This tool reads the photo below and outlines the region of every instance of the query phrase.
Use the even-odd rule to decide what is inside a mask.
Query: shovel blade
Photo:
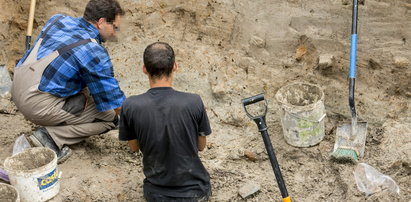
[[[354,150],[357,154],[359,157],[363,157],[365,148],[366,137],[368,124],[366,123],[368,122],[357,122],[356,127],[355,134],[352,134],[352,124],[345,124],[339,127],[337,127],[336,134],[336,139],[333,152],[335,152],[339,149],[347,149]]]

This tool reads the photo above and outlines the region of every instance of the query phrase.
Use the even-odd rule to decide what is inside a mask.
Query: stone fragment
[[[244,155],[248,160],[252,161],[256,161],[257,159],[257,158],[254,152],[253,152],[246,150],[245,152],[244,150]]]
[[[221,98],[225,96],[227,92],[225,84],[221,81],[217,81],[219,82],[216,82],[216,84],[211,86],[212,92],[215,98]]]
[[[238,190],[239,195],[244,199],[249,196],[255,193],[260,190],[261,186],[258,184],[252,181],[250,181],[248,182]]]
[[[295,58],[298,62],[299,61],[303,58],[303,56],[307,54],[308,50],[306,46],[302,45],[300,45],[296,50]]]
[[[241,160],[241,151],[235,150],[229,150],[228,152],[227,159],[232,160]]]
[[[396,56],[393,58],[395,67],[400,68],[406,68],[409,64],[409,62],[407,58],[399,56]]]
[[[5,95],[7,96],[0,97],[0,114],[9,114],[13,115],[16,114],[17,110],[16,106],[15,105],[11,100],[11,96],[9,95]]]
[[[348,5],[350,1],[348,0],[342,0],[342,5]]]
[[[265,42],[266,44],[265,40],[259,37],[254,35],[254,36],[251,37],[250,41],[250,45],[251,45],[255,46],[259,48],[264,48],[265,46]]]
[[[372,58],[367,62],[370,64],[368,64],[370,68],[375,70],[378,69],[382,69],[381,62]]]
[[[12,83],[10,75],[6,66],[4,65],[0,65],[0,97],[5,97],[9,95],[10,95],[11,87]]]
[[[321,69],[326,69],[331,67],[334,66],[335,62],[335,58],[334,55],[330,54],[323,54],[319,56],[319,60],[318,67]]]
[[[256,61],[251,57],[244,57],[240,58],[240,59],[236,61],[238,66],[242,69],[247,73],[248,73],[250,67],[252,67],[256,65]]]
[[[214,143],[208,143],[207,145],[207,149],[212,149],[216,147],[216,144]]]
[[[351,4],[352,0],[342,0],[342,5],[347,5]],[[361,5],[365,5],[365,0],[358,0],[358,4]]]

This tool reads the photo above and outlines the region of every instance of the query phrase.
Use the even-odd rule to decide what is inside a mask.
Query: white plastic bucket
[[[20,153],[6,159],[4,163],[4,166],[9,175],[11,185],[13,185],[19,192],[21,201],[39,202],[49,200],[59,193],[60,186],[57,167],[57,157],[54,151],[48,148],[42,147],[37,147],[33,148],[29,148]]]
[[[324,93],[319,86],[313,84],[303,83],[294,83],[281,87],[275,95],[277,101],[280,103],[281,113],[280,112],[282,126],[285,139],[288,144],[298,147],[309,147],[318,144],[324,137],[325,132],[324,119],[326,115],[323,101],[324,97]]]
[[[0,184],[0,198],[2,202],[20,202],[20,200],[18,192],[13,186],[7,184],[1,183]]]

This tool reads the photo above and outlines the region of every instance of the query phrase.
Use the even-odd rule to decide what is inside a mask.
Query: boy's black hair
[[[172,72],[175,61],[175,56],[173,48],[168,44],[163,42],[156,42],[146,47],[143,57],[145,67],[147,71],[151,77],[160,78],[164,76],[169,76]]]

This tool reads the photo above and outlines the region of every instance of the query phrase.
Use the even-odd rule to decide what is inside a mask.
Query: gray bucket
[[[7,184],[1,183],[0,184],[0,198],[2,202],[18,202],[20,201],[18,192],[17,191],[13,186]]]
[[[324,137],[325,132],[324,121],[325,115],[324,98],[324,94],[320,87],[316,85],[307,83],[294,83],[281,87],[275,95],[276,100],[280,103],[281,113],[280,112],[282,126],[285,139],[288,144],[298,147],[309,147],[318,144]]]

